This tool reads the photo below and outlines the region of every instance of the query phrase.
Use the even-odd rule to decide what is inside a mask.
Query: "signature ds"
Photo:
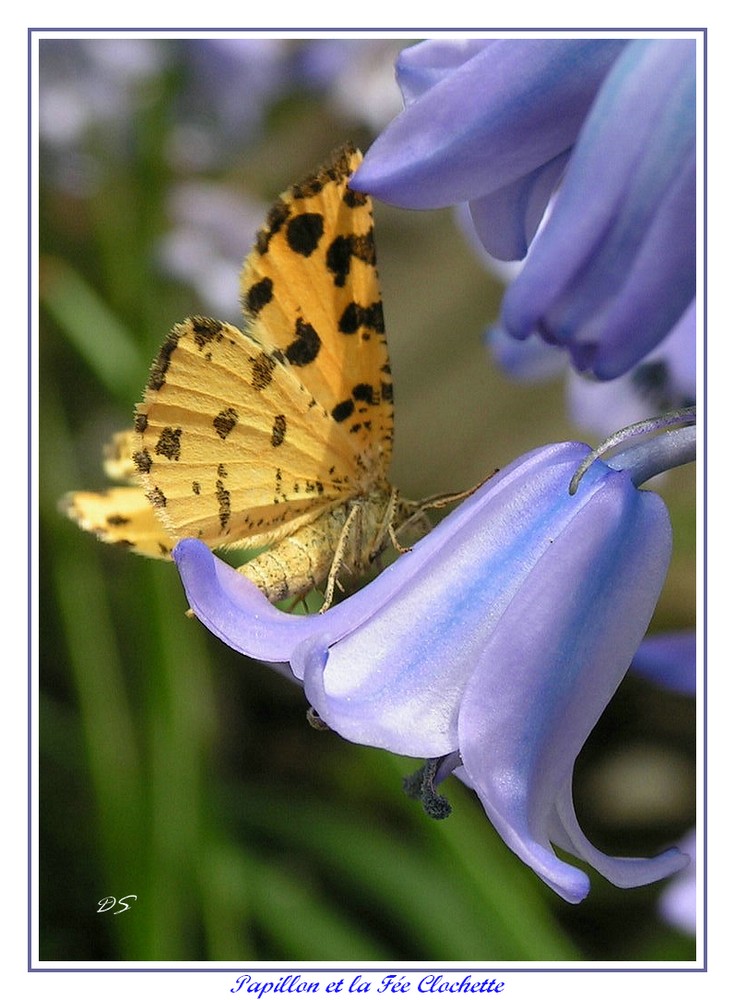
[[[125,901],[129,900],[134,901],[138,899],[137,895],[130,894],[117,899],[113,896],[107,896],[98,901],[98,908],[97,913],[103,913],[112,910],[115,906],[120,905],[119,909],[113,911],[115,915],[121,914],[130,908],[131,904]]]

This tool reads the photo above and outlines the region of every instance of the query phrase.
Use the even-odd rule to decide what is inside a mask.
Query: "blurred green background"
[[[272,198],[349,138],[365,148],[400,106],[391,64],[405,42],[378,40],[283,41],[261,37],[248,40],[43,39],[40,43],[40,636],[40,958],[47,961],[425,961],[670,961],[694,958],[694,939],[666,925],[657,914],[662,885],[619,891],[594,874],[591,896],[577,908],[562,902],[504,847],[472,794],[452,778],[443,789],[455,808],[449,820],[431,821],[401,792],[401,779],[417,765],[309,728],[302,692],[266,667],[238,656],[185,616],[186,602],[174,568],[106,548],[60,515],[57,501],[68,490],[104,488],[101,448],[112,433],[129,425],[152,359],[172,324],[195,312],[237,322],[238,267]],[[451,211],[414,213],[377,205],[376,234],[396,392],[395,484],[410,498],[468,487],[530,447],[567,437],[598,440],[566,421],[563,382],[519,387],[491,366],[482,331],[496,316],[502,289],[468,246]],[[679,839],[694,823],[694,707],[691,700],[628,677],[579,758],[575,787],[579,820],[594,843],[612,854],[645,855]],[[685,628],[694,624],[693,471],[672,473],[660,489],[671,507],[677,551],[653,629]],[[137,895],[126,913],[97,912],[100,899]]]

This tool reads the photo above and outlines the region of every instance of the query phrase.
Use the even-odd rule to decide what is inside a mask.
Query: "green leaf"
[[[141,372],[145,370],[146,365],[131,333],[84,278],[67,263],[57,258],[45,258],[42,262],[40,278],[40,299],[72,346],[84,359],[100,382],[112,395],[128,404],[140,394]]]

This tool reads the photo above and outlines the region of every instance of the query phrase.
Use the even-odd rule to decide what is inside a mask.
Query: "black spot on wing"
[[[283,442],[285,438],[287,424],[285,415],[276,415],[272,429],[271,444],[274,448],[280,446]]]
[[[314,197],[322,191],[325,185],[330,179],[326,171],[319,171],[309,175],[301,181],[292,185],[290,189],[290,193],[295,200],[302,200]]]
[[[352,396],[355,401],[368,403],[370,405],[377,405],[379,400],[375,391],[371,385],[367,383],[359,383],[352,388]]]
[[[224,441],[236,425],[238,420],[238,414],[233,408],[229,407],[218,414],[213,420],[213,425],[219,437]]]
[[[155,447],[155,453],[164,457],[171,461],[179,461],[181,450],[181,440],[182,428],[164,427],[160,434]]]
[[[357,151],[352,143],[346,143],[345,145],[335,150],[327,163],[301,181],[292,185],[290,191],[293,198],[297,200],[314,197],[320,193],[327,184],[340,181],[349,176],[352,171],[351,159]]]
[[[223,324],[219,321],[205,317],[197,316],[190,318],[190,322],[194,337],[195,342],[201,351],[213,341],[218,341],[222,339],[223,335]]]
[[[350,270],[351,258],[351,237],[340,235],[334,239],[327,250],[326,259],[327,268],[334,276],[334,284],[338,287],[343,287]]]
[[[355,302],[348,303],[338,323],[338,329],[345,334],[354,334],[362,327],[373,330],[379,333],[384,333],[384,323],[382,303],[378,301],[364,307]]]
[[[371,227],[366,233],[359,235],[354,233],[351,240],[352,246],[352,253],[355,257],[363,262],[372,266],[376,266],[377,260],[374,236],[374,229]]]
[[[291,212],[291,208],[282,198],[278,198],[271,208],[266,219],[266,225],[257,233],[255,247],[256,251],[263,255],[268,252],[270,240],[279,232],[288,218]]]
[[[148,499],[155,508],[162,508],[166,506],[167,502],[166,496],[159,487],[155,487],[146,493]]]
[[[224,486],[221,480],[217,480],[215,486],[218,505],[218,512],[220,524],[223,531],[226,529],[231,515],[231,505],[230,492]]]
[[[343,196],[343,200],[348,207],[353,208],[362,207],[369,203],[369,196],[361,192],[356,191],[349,187],[347,187]]]
[[[261,352],[258,356],[250,361],[252,370],[251,379],[251,387],[257,391],[262,391],[270,385],[277,362],[267,353]]]
[[[139,473],[144,474],[149,473],[153,463],[150,454],[146,448],[133,454],[133,461]]]
[[[321,347],[321,340],[317,332],[311,325],[298,316],[295,327],[295,338],[287,347],[285,351],[286,358],[293,366],[303,367],[313,362],[316,358]]]
[[[286,229],[286,240],[291,250],[305,257],[309,257],[315,251],[324,232],[324,220],[322,215],[318,213],[305,213],[294,216],[288,223]]]
[[[157,356],[153,363],[147,384],[148,388],[153,391],[157,391],[161,389],[165,382],[172,355],[178,345],[181,334],[180,328],[176,327],[167,335],[166,339],[161,347]]]
[[[335,421],[339,423],[342,422],[350,417],[354,411],[355,407],[352,399],[347,399],[335,405],[331,412],[331,415]]]
[[[244,296],[243,305],[244,312],[252,317],[256,317],[260,312],[273,298],[273,281],[270,277],[265,277],[252,285]]]
[[[372,229],[363,235],[350,234],[337,236],[332,242],[327,250],[326,259],[327,268],[334,275],[334,284],[338,287],[343,287],[350,272],[352,256],[374,267],[376,260],[376,255]]]

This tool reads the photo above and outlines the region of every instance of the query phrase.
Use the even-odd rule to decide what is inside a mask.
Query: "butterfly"
[[[77,492],[66,497],[65,510],[80,526],[106,540],[146,555],[168,559],[177,540],[194,536],[214,549],[267,549],[238,568],[274,602],[324,588],[324,608],[331,603],[340,571],[362,574],[391,540],[401,552],[395,532],[444,500],[419,503],[403,499],[387,479],[393,440],[393,389],[376,261],[371,199],[348,185],[363,156],[349,144],[336,151],[324,166],[283,193],[272,206],[241,271],[240,287],[244,328],[196,315],[173,327],[154,361],[142,403],[136,409],[134,430],[117,435],[108,448],[105,467],[110,476],[126,484],[99,494]]]

